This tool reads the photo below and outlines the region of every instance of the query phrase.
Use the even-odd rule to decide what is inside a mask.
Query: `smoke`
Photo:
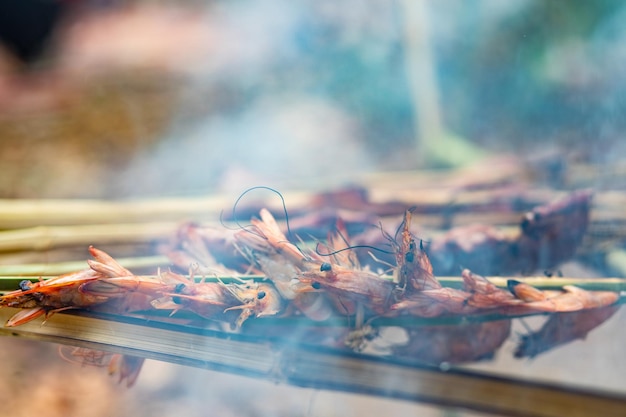
[[[327,101],[300,97],[264,98],[238,114],[226,116],[215,115],[189,127],[178,127],[152,151],[135,160],[127,172],[122,173],[119,181],[127,186],[125,193],[132,194],[135,187],[155,192],[164,188],[171,192],[180,191],[241,190],[253,185],[268,184],[282,188],[320,187],[325,180],[327,185],[366,171],[371,167],[371,162],[357,139],[359,135],[358,125],[343,111]],[[124,183],[124,178],[133,180]]]

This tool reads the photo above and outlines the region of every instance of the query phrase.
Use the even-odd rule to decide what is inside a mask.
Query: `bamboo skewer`
[[[163,220],[179,220],[185,218],[192,218],[197,220],[217,218],[220,212],[231,208],[238,195],[221,195],[206,197],[148,198],[137,200],[118,201],[87,199],[0,199],[0,229],[22,228],[43,225],[86,224],[136,222]],[[467,186],[467,175],[458,176],[443,174],[439,171],[427,172],[413,171],[409,173],[367,174],[358,182],[376,187],[372,192],[372,201],[381,202],[398,199],[395,188],[407,188],[415,189],[416,184],[426,184],[424,191],[420,193],[420,204],[438,205],[469,199],[467,203],[479,203],[487,196],[470,192],[458,192],[459,187]],[[490,168],[470,177],[475,181],[488,185],[519,178],[517,171],[513,172],[509,169],[504,173]],[[314,193],[289,191],[283,194],[290,207],[303,206],[309,202]],[[553,198],[557,195],[553,192],[543,191],[539,194],[532,190],[531,200]],[[269,207],[279,208],[280,204],[273,195],[265,196]],[[404,195],[408,205],[414,205],[415,193]]]
[[[149,242],[157,240],[164,240],[173,236],[179,225],[179,222],[158,222],[160,223],[104,224],[61,226],[44,226],[0,232],[0,252],[24,250],[33,251],[43,251],[58,247],[76,245],[86,246],[96,241],[100,246],[112,243],[134,243]]]
[[[0,229],[11,229],[47,225],[107,224],[111,223],[167,221],[179,221],[184,218],[203,219],[215,219],[223,209],[233,202],[223,197],[204,198],[149,199],[133,201],[73,200],[0,200]]]
[[[592,415],[621,416],[626,412],[626,397],[558,385],[532,383],[527,381],[455,369],[444,371],[434,367],[420,366],[407,362],[353,354],[324,348],[312,347],[279,339],[268,340],[218,332],[198,328],[116,316],[81,314],[58,314],[46,320],[45,325],[38,319],[17,328],[0,328],[0,334],[72,345],[143,357],[191,366],[261,378],[297,386],[344,391],[465,408],[490,413],[543,417]],[[7,308],[0,310],[0,320],[5,320],[17,311]]]
[[[12,276],[18,276],[22,278],[32,276],[41,277],[46,276],[50,277],[59,275],[88,268],[86,261],[68,261],[66,262],[25,264],[17,265],[0,265],[0,282],[4,282],[8,275],[10,280]],[[117,261],[126,268],[130,269],[147,268],[155,268],[170,265],[170,261],[166,256],[154,256],[123,258],[117,258]]]
[[[16,229],[37,226],[126,223],[141,223],[162,221],[179,221],[183,219],[193,219],[197,221],[216,220],[221,212],[231,210],[237,196],[222,196],[161,199],[148,199],[129,201],[89,200],[14,200],[0,199],[0,229]],[[461,209],[471,207],[473,211],[494,214],[493,205],[510,206],[508,211],[504,210],[501,214],[514,215],[519,221],[519,213],[515,213],[514,206],[529,207],[538,205],[566,195],[566,193],[549,190],[484,190],[480,191],[447,189],[434,186],[420,192],[417,199],[414,188],[409,192],[381,187],[369,191],[371,203],[378,204],[394,202],[407,207],[418,205],[427,213],[446,213],[456,206],[455,215],[472,213],[462,213]],[[290,211],[309,206],[316,194],[303,192],[285,192],[284,197]],[[270,209],[283,210],[280,202],[272,195],[263,199],[263,204]]]
[[[42,251],[64,246],[117,243],[142,243],[163,240],[174,234],[182,219],[192,219],[196,221],[215,221],[223,209],[232,206],[230,199],[222,196],[213,198],[161,199],[121,202],[86,200],[0,200],[0,228],[11,229],[0,232],[0,252],[29,250]],[[451,227],[477,223],[503,227],[510,226],[518,229],[522,214],[510,208],[496,209],[493,204],[505,203],[516,196],[538,204],[562,194],[544,190],[525,191],[521,194],[487,191],[458,193],[447,190],[429,190],[415,201],[415,191],[405,194],[382,189],[371,192],[370,200],[375,204],[393,201],[409,206],[418,203],[423,210],[414,214],[415,223],[426,229],[426,234],[432,237],[442,226]],[[612,192],[603,192],[595,195],[588,233],[593,240],[623,237],[626,219],[620,208],[626,203],[626,197]],[[304,193],[287,193],[285,197],[294,210],[307,204],[313,195]],[[270,200],[268,206],[276,208],[276,202]]]
[[[507,281],[511,279],[526,283],[542,290],[559,289],[567,285],[573,285],[585,290],[596,291],[605,291],[626,292],[626,278],[580,278],[535,276],[533,277],[486,277],[490,282],[501,288],[507,288]],[[166,257],[156,256],[157,257],[133,258],[122,258],[117,260],[123,267],[130,268],[134,265],[143,267],[148,266],[153,262],[161,265],[169,263]],[[210,276],[195,279],[210,282],[229,282],[234,279],[239,280],[254,280],[259,281],[268,279],[263,275],[241,275],[236,277],[228,276]],[[5,273],[0,265],[0,291],[8,291],[13,290],[9,283],[27,278],[28,274],[17,274]],[[462,288],[463,284],[463,279],[459,277],[437,277],[438,281],[445,287]],[[63,270],[63,273],[84,269],[89,266],[85,262],[78,261],[56,264],[49,265],[59,269],[66,265],[79,267],[69,270]],[[51,274],[35,274],[30,275],[37,277],[31,279],[47,279],[57,275]],[[393,280],[393,275],[380,276],[388,280]],[[155,274],[146,278],[159,279]],[[35,270],[38,265],[33,265],[31,269]],[[13,266],[9,268],[17,268],[21,266]],[[29,265],[22,265],[29,268]]]
[[[124,223],[54,226],[41,226],[24,229],[9,230],[0,232],[0,252],[33,251],[48,251],[56,248],[72,246],[87,246],[95,242],[99,245],[116,244],[133,244],[152,243],[166,240],[174,235],[181,222],[152,222],[150,223]],[[519,232],[519,215],[508,213],[464,213],[454,215],[451,226],[464,225],[478,223],[497,225],[517,225],[515,226],[500,226],[500,230],[507,235],[512,236]],[[609,239],[613,236],[624,236],[624,227],[614,223],[609,227],[600,222],[597,215],[592,214],[588,233],[590,239]],[[440,226],[443,221],[441,215],[429,215],[419,214],[414,216],[421,226],[429,228]],[[445,233],[435,229],[430,229],[426,234],[430,239]]]
[[[486,277],[491,283],[501,288],[507,288],[507,280],[512,279],[526,283],[542,290],[560,289],[567,285],[574,285],[585,290],[594,291],[605,291],[626,292],[626,278],[587,278],[547,277],[539,276],[537,277]],[[116,259],[123,266],[130,269],[134,263],[142,267],[156,261],[162,264],[168,263],[166,257],[157,256],[141,258]],[[210,282],[229,282],[234,279],[239,280],[253,280],[258,281],[267,279],[266,275],[239,275],[235,276],[212,276],[195,279]],[[17,279],[24,279],[28,274],[6,274],[0,272],[0,291],[9,291],[15,288],[7,288],[7,282],[11,282]],[[463,278],[457,277],[436,277],[444,287],[463,288]],[[78,261],[70,263],[80,267],[65,272],[69,272],[87,268],[87,263]],[[55,274],[32,274],[42,279],[52,278]],[[392,275],[382,275],[383,279],[394,280]],[[146,278],[159,279],[155,274]]]

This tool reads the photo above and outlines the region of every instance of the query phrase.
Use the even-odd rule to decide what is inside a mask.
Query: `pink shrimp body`
[[[377,275],[368,271],[361,271],[327,263],[323,263],[318,270],[309,270],[301,273],[299,277],[300,281],[312,285],[317,285],[330,293],[362,304],[378,314],[383,314],[388,311],[392,296],[393,291],[396,285],[391,281],[384,279]]]

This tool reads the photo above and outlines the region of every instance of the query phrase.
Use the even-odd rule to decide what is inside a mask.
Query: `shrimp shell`
[[[310,285],[316,284],[330,293],[345,299],[361,303],[378,314],[383,314],[388,311],[394,289],[396,284],[373,273],[366,271],[355,270],[328,263],[323,263],[319,270],[311,270],[300,273],[299,280]]]

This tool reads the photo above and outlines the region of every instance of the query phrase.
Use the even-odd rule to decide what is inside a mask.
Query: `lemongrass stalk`
[[[488,277],[488,281],[501,288],[507,288],[507,281],[511,279],[526,283],[542,290],[561,289],[565,286],[572,285],[590,291],[613,291],[617,292],[626,291],[626,278],[580,278],[535,276],[537,277]],[[32,276],[32,279],[45,279],[55,276],[56,272],[48,272],[55,269],[64,273],[83,269],[88,266],[85,261],[65,262],[54,264],[39,264],[8,266],[0,266],[0,291],[14,290],[5,283]],[[155,256],[151,257],[121,258],[116,260],[127,269],[165,266],[170,264],[168,258],[163,256]],[[242,275],[240,276],[217,276],[195,277],[196,281],[215,282],[232,282],[238,280],[253,280],[258,281],[271,279],[263,275]],[[437,277],[438,281],[445,287],[463,288],[463,280],[459,277]],[[17,273],[11,273],[12,268],[19,269],[20,267],[24,268]],[[393,276],[388,275],[380,277],[389,280],[393,280]],[[147,278],[158,279],[157,275],[152,275]],[[46,266],[49,270],[43,270]],[[68,267],[76,267],[69,270]]]
[[[217,195],[209,197],[189,197],[133,200],[129,201],[58,199],[45,199],[41,200],[29,199],[0,199],[0,229],[12,229],[46,225],[66,225],[128,223],[139,223],[163,221],[180,221],[184,219],[190,219],[198,221],[218,221],[221,212],[230,212],[238,195]],[[481,191],[449,189],[443,189],[433,184],[430,188],[422,190],[418,193],[414,190],[390,189],[386,187],[367,188],[370,195],[369,200],[374,203],[397,202],[408,207],[416,205],[428,208],[428,213],[456,206],[469,210],[475,207],[482,207],[486,210],[493,204],[493,200],[501,201],[507,198],[526,201],[526,205],[534,205],[544,203],[566,194],[549,190],[527,190],[516,193],[510,192],[503,194],[502,190],[487,190]],[[307,207],[316,194],[309,192],[298,192],[290,191],[283,194],[289,210],[295,210]],[[261,203],[269,208],[282,210],[281,203],[273,193],[252,195],[247,201]]]
[[[58,247],[53,247],[44,251],[22,251],[0,252],[0,265],[18,265],[40,263],[49,263],[85,260],[88,255],[88,244],[77,245]],[[115,257],[124,257],[151,256],[155,254],[155,243],[160,244],[160,240],[155,241],[135,242],[114,242],[104,245],[96,244],[97,248],[109,253],[114,253]]]
[[[17,276],[22,278],[32,276],[36,277],[45,276],[49,277],[71,272],[77,271],[88,268],[87,261],[72,261],[52,263],[44,263],[13,265],[0,265],[0,290],[7,290],[2,285],[5,279],[13,279]],[[142,257],[117,258],[116,261],[127,269],[150,268],[158,269],[156,268],[170,265],[169,259],[164,256],[148,256]]]
[[[555,277],[535,276],[533,277],[488,277],[487,279],[496,286],[503,288],[507,288],[507,282],[512,279],[523,282],[543,290],[556,289],[560,289],[567,285],[572,285],[583,289],[597,291],[626,291],[626,279],[620,278],[583,278]],[[461,288],[463,284],[462,278],[452,277],[438,277],[437,279],[445,286]]]
[[[95,242],[99,245],[104,245],[113,243],[148,242],[170,238],[175,232],[179,224],[175,222],[166,222],[164,223],[103,224],[54,226],[40,226],[31,228],[6,231],[0,232],[0,251],[18,251],[22,250],[33,251],[45,251],[56,247],[78,245],[86,246]]]
[[[559,277],[531,276],[529,277],[486,277],[490,282],[501,288],[507,288],[507,281],[512,279],[526,283],[542,290],[559,289],[567,285],[572,285],[586,290],[626,291],[626,279],[609,277],[601,278],[581,278]],[[116,259],[118,262],[127,268],[165,265],[169,263],[168,258],[163,256],[155,256],[153,257],[125,258]],[[230,276],[218,276],[196,277],[197,281],[213,282],[228,281],[235,279],[246,280],[265,280],[270,279],[263,275],[239,275],[235,277]],[[464,280],[460,277],[438,277],[437,280],[445,287],[462,288]],[[83,265],[75,271],[86,267],[86,262],[77,261],[64,263],[50,264],[50,266],[63,270],[65,265],[72,266]],[[12,279],[11,274],[5,274],[0,268],[0,283],[6,279]],[[24,265],[26,270],[30,268],[34,270],[41,266],[35,264],[31,265]],[[394,280],[392,275],[383,275],[381,279]],[[44,279],[55,274],[44,274]],[[154,275],[149,278],[159,278]]]
[[[218,197],[212,198],[193,198],[151,199],[127,201],[81,200],[72,199],[68,200],[30,200],[26,199],[18,200],[0,200],[0,228],[4,229],[23,228],[39,225],[63,225],[124,223],[135,222],[140,223],[169,220],[176,221],[187,218],[197,219],[218,218],[220,211],[232,204],[230,200]]]
[[[168,239],[175,234],[181,222],[153,222],[145,223],[101,224],[54,226],[41,226],[23,229],[7,230],[0,232],[0,252],[35,251],[47,251],[57,248],[71,246],[86,246],[96,242],[101,246],[109,244],[131,244],[152,243],[156,241]],[[455,215],[451,221],[452,225],[460,225],[478,223],[497,225],[514,224],[519,221],[519,215],[508,213],[460,213]],[[442,217],[438,215],[431,215],[415,214],[420,226],[428,228],[437,228],[442,222]],[[600,236],[615,235],[615,228],[608,229],[598,225],[591,224],[589,233],[594,236]],[[519,226],[501,226],[500,231],[513,238],[520,233]],[[428,235],[430,239],[441,235],[445,232],[434,229],[430,229]]]
[[[149,198],[123,201],[119,200],[71,199],[0,199],[0,229],[11,229],[45,225],[69,225],[125,223],[141,223],[163,221],[177,221],[186,220],[218,222],[221,213],[231,210],[238,195],[222,195],[203,197]],[[304,207],[313,195],[309,192],[292,192],[287,193],[290,205]],[[262,200],[258,200],[258,195],[248,201],[262,202],[269,207],[282,207],[274,194],[264,195]]]

